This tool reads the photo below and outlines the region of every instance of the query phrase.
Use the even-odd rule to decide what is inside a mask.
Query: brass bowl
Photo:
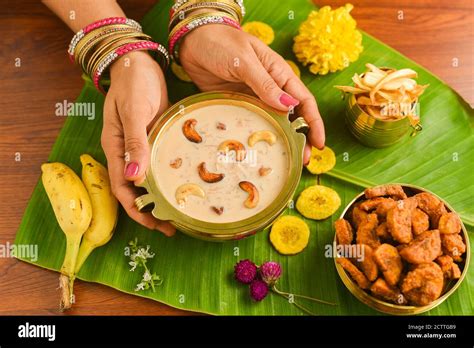
[[[193,237],[210,241],[220,241],[241,239],[263,229],[274,221],[288,205],[292,198],[300,180],[303,161],[303,151],[305,143],[305,133],[309,128],[303,118],[298,118],[291,122],[288,118],[288,115],[272,109],[258,99],[244,94],[232,92],[208,92],[194,95],[183,100],[171,107],[162,114],[153,126],[148,136],[152,160],[146,172],[146,178],[140,186],[149,192],[137,198],[134,203],[141,212],[153,205],[152,213],[157,219],[168,221],[179,230]],[[289,156],[289,171],[284,185],[280,193],[270,205],[255,215],[239,221],[223,223],[217,223],[202,221],[188,216],[168,202],[160,190],[153,171],[153,161],[155,157],[157,140],[171,125],[189,112],[210,105],[230,105],[244,107],[263,117],[275,127],[281,137],[285,141]]]
[[[364,145],[375,148],[381,148],[391,146],[399,141],[412,129],[411,135],[415,135],[422,130],[421,123],[414,126],[411,125],[407,116],[397,120],[381,120],[365,112],[358,104],[354,95],[350,95],[347,99],[345,117],[345,122],[351,134],[360,142]]]
[[[359,287],[346,272],[341,265],[336,262],[336,258],[334,258],[336,269],[342,281],[350,292],[359,300],[370,307],[376,310],[387,314],[398,315],[414,315],[426,312],[438,306],[456,291],[466,276],[468,271],[470,259],[470,246],[468,233],[462,221],[461,220],[462,234],[466,247],[466,255],[462,265],[462,273],[460,278],[455,280],[451,280],[445,284],[442,296],[427,305],[423,306],[398,305],[378,299]],[[430,193],[444,203],[449,212],[455,212],[447,202],[435,194],[423,188],[414,185],[406,184],[397,184],[402,186],[407,191],[413,194],[424,192]],[[341,214],[340,218],[347,218],[346,214],[349,212],[355,203],[364,198],[364,191],[353,199],[345,208]],[[335,235],[333,245],[337,245],[337,240]]]

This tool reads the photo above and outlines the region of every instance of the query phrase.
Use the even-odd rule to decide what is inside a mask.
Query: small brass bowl
[[[272,109],[256,98],[244,94],[231,92],[209,92],[193,95],[172,106],[161,115],[153,126],[148,136],[151,152],[151,161],[146,173],[146,178],[140,186],[146,189],[148,193],[136,198],[135,203],[139,211],[144,211],[153,206],[151,212],[157,219],[168,221],[179,230],[193,237],[210,241],[216,241],[237,240],[254,234],[272,223],[281,213],[292,199],[298,185],[301,176],[303,161],[303,151],[305,143],[305,133],[309,128],[303,118],[298,118],[293,121],[289,120],[288,115]],[[178,120],[187,115],[188,112],[210,105],[228,105],[244,107],[264,118],[273,125],[285,143],[289,158],[288,175],[281,191],[273,202],[263,210],[248,218],[239,221],[222,223],[207,222],[193,218],[176,208],[168,201],[160,190],[154,174],[154,162],[158,139]]]
[[[381,148],[390,146],[398,142],[412,129],[411,135],[415,135],[422,130],[421,125],[412,126],[407,116],[397,120],[381,120],[365,112],[358,104],[354,95],[350,95],[347,99],[345,118],[345,122],[350,132],[358,141],[367,146],[375,148]]]
[[[341,265],[336,262],[336,258],[334,258],[336,269],[342,281],[350,292],[359,300],[370,307],[378,311],[388,314],[405,316],[410,315],[417,315],[428,311],[438,306],[456,291],[466,276],[468,271],[470,259],[470,246],[468,233],[462,221],[461,222],[462,229],[461,234],[466,245],[466,255],[463,263],[458,264],[462,270],[461,278],[445,283],[442,295],[437,299],[429,304],[424,306],[398,305],[378,299],[359,287],[346,272]],[[425,192],[429,193],[436,197],[445,204],[448,212],[455,212],[449,204],[441,198],[433,193],[423,188],[414,185],[406,184],[397,184],[402,186],[405,191],[413,195],[418,193]],[[350,211],[353,205],[364,198],[364,191],[353,199],[345,208],[340,217],[347,219],[347,215]],[[334,246],[338,242],[334,236]]]

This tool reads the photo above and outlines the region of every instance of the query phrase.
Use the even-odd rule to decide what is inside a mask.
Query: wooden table
[[[29,198],[40,176],[40,164],[45,161],[65,119],[54,116],[55,104],[64,100],[74,101],[82,87],[79,69],[69,63],[65,51],[72,34],[47,8],[35,0],[18,2],[11,0],[0,9],[0,36],[2,43],[0,54],[0,162],[2,166],[0,173],[0,243],[13,242],[18,227]],[[473,62],[473,0],[458,0],[454,1],[432,0],[415,1],[409,0],[352,0],[355,7],[352,13],[358,22],[359,27],[398,50],[435,73],[460,93],[470,104],[474,105]],[[0,257],[0,314],[41,315],[58,314],[58,274],[12,259]],[[75,288],[76,293],[80,293],[80,301],[68,314],[125,315],[183,315],[192,314],[156,302],[121,293],[105,286],[77,281]],[[120,1],[129,17],[140,19],[154,4],[155,0],[130,1]],[[334,7],[346,4],[346,0],[316,1],[319,5],[329,4]],[[15,67],[15,58],[21,58],[21,67]]]

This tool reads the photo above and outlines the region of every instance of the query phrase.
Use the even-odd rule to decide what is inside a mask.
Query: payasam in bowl
[[[135,203],[140,210],[150,210],[157,219],[169,221],[180,230],[192,236],[213,241],[239,239],[264,229],[284,210],[294,194],[301,175],[303,150],[308,126],[301,117],[291,122],[287,115],[271,109],[258,99],[240,93],[220,92],[210,92],[194,95],[179,102],[166,111],[154,124],[149,135],[151,158],[145,181],[141,185],[148,193],[138,198]]]

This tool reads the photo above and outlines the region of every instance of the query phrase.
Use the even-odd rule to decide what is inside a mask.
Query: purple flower
[[[268,287],[266,283],[264,281],[260,280],[254,280],[250,285],[250,295],[252,299],[256,301],[260,301],[264,299],[267,295],[268,293]]]
[[[272,286],[277,282],[281,275],[282,271],[280,264],[276,262],[270,261],[263,263],[260,268],[260,274],[263,281],[270,286]]]
[[[257,266],[251,261],[247,259],[239,262],[235,265],[234,270],[235,279],[240,282],[244,284],[249,284],[256,278],[257,272]]]

